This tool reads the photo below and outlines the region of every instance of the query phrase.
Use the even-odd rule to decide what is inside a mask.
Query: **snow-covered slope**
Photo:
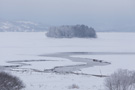
[[[48,27],[44,25],[39,23],[35,23],[30,21],[0,21],[0,32],[38,32],[45,31],[49,28]]]

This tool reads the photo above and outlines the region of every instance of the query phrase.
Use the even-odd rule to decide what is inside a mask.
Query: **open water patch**
[[[63,61],[65,59],[67,59],[73,62],[79,62],[82,64],[71,65],[59,66],[59,65],[49,69],[39,70],[41,69],[27,68],[22,68],[26,66],[30,66],[32,65],[31,62],[47,62],[51,61],[52,62],[56,61],[57,62],[61,62],[58,60],[44,60],[46,59],[40,60],[18,60],[10,61],[6,62],[11,64],[13,65],[3,66],[3,67],[11,69],[9,70],[20,71],[30,71],[37,72],[52,73],[67,74],[71,74],[84,75],[88,75],[84,73],[75,73],[75,71],[79,71],[84,68],[87,68],[97,66],[102,66],[111,64],[111,62],[106,62],[108,61],[101,60],[90,58],[73,57],[71,56],[75,55],[106,55],[110,54],[108,55],[112,54],[110,55],[119,54],[135,54],[135,53],[129,53],[113,52],[61,52],[59,53],[47,54],[43,55],[39,55],[39,56],[46,57],[60,58],[62,59],[63,57]],[[92,75],[95,76],[101,76],[99,75]]]

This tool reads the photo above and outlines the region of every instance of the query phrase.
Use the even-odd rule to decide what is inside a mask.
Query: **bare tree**
[[[135,86],[134,88],[135,82],[135,71],[123,70],[122,69],[118,70],[117,72],[115,72],[105,79],[105,86],[107,90],[135,90]]]

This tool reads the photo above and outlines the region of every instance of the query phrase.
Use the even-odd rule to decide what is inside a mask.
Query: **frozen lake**
[[[69,66],[75,65],[86,64],[86,62],[78,61],[74,61],[77,60],[72,58],[80,58],[95,59],[102,60],[106,62],[111,62],[111,64],[107,65],[95,65],[97,66],[78,68],[81,70],[75,69],[74,73],[79,73],[94,74],[99,75],[103,74],[104,75],[108,75],[120,68],[125,69],[134,70],[135,67],[134,62],[135,64],[134,58],[135,60],[135,33],[105,33],[107,32],[101,33],[97,33],[98,38],[96,39],[83,39],[79,38],[67,39],[56,39],[48,38],[46,37],[44,32],[38,32],[40,33],[35,32],[29,33],[25,32],[21,33],[15,33],[3,32],[5,33],[0,33],[0,66],[3,66],[18,65],[18,62],[16,63],[8,63],[6,62],[13,61],[20,61],[20,63],[22,63],[26,65],[24,67],[16,68],[22,70],[26,69],[30,68],[29,69],[27,73],[22,73],[22,74],[15,72],[11,72],[14,74],[19,76],[26,83],[28,87],[27,86],[26,90],[44,90],[46,85],[48,90],[53,90],[56,85],[56,90],[64,90],[68,89],[67,86],[69,86],[72,82],[73,77],[74,79],[74,83],[79,85],[81,90],[83,89],[88,90],[91,88],[94,90],[100,89],[104,89],[101,87],[103,83],[103,79],[98,80],[99,78],[94,77],[88,78],[84,76],[80,79],[81,76],[71,75],[63,76],[63,75],[47,75],[44,80],[40,79],[39,76],[44,78],[44,73],[43,75],[35,73],[31,74],[30,73],[31,70],[36,70],[43,71],[46,69],[51,69],[58,66]],[[46,84],[46,80],[48,80],[48,76],[50,80],[50,78],[51,77],[55,77],[59,83],[56,84],[53,78],[51,80],[53,80]],[[68,85],[65,84],[61,87],[58,85],[61,85],[63,81],[68,81]],[[70,54],[70,58],[65,58],[63,53]],[[87,79],[91,85],[84,83]],[[34,77],[38,78],[37,80],[33,81],[30,79],[36,78]],[[65,80],[62,79],[65,77],[69,79],[69,80],[65,79]],[[94,80],[94,83],[90,82],[90,80]],[[28,62],[21,62],[21,61],[25,60]],[[61,53],[61,56],[60,56],[56,54]],[[47,55],[55,55],[53,56],[45,56]],[[78,83],[81,79],[82,83]],[[41,60],[38,63],[37,60]],[[39,88],[40,86],[41,84],[41,88]]]

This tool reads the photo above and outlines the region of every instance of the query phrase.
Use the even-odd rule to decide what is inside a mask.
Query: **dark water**
[[[32,71],[35,71],[49,73],[59,73],[63,74],[70,73],[74,73],[74,71],[76,71],[80,70],[84,68],[87,68],[97,66],[102,66],[111,64],[111,62],[107,62],[103,60],[99,60],[91,58],[84,58],[76,57],[72,57],[72,55],[135,55],[135,52],[59,52],[61,53],[47,54],[43,55],[39,55],[39,56],[44,57],[51,57],[55,58],[55,57],[59,58],[68,59],[74,62],[82,62],[82,64],[73,65],[61,66],[57,66],[53,68],[49,69],[44,69],[44,71],[39,70],[35,69],[33,69],[31,68]],[[28,63],[31,62],[43,62],[54,61],[58,62],[58,60],[16,60],[14,61],[10,61],[6,62],[11,64],[12,65],[4,66],[0,66],[6,68],[13,70],[16,69],[19,69],[25,66],[29,66],[32,65]],[[25,68],[26,71],[31,69],[29,68]]]

